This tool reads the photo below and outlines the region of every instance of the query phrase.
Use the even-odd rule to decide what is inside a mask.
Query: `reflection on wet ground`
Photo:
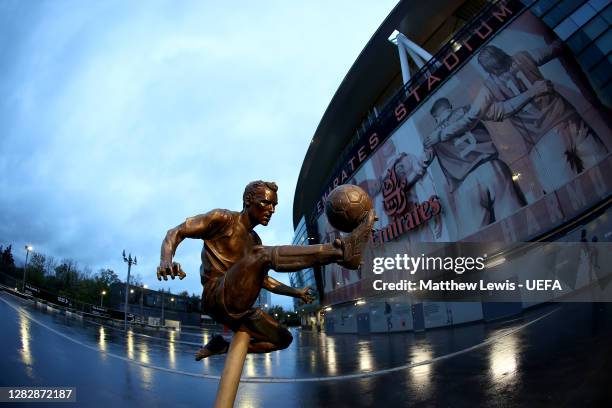
[[[455,406],[474,405],[503,406],[532,403],[547,405],[601,404],[612,398],[610,387],[612,360],[612,304],[559,304],[540,307],[513,321],[433,330],[422,333],[404,333],[369,335],[331,335],[294,330],[294,343],[285,351],[247,356],[243,376],[246,381],[240,386],[237,406],[367,406],[389,404],[396,406]],[[82,322],[45,309],[40,311],[31,303],[0,292],[0,345],[4,351],[1,367],[3,374],[0,385],[51,385],[77,386],[77,399],[88,406],[123,405],[132,402],[177,406],[209,405],[214,398],[217,380],[205,377],[220,375],[225,360],[218,355],[200,362],[193,361],[193,354],[214,334],[208,331],[159,333],[123,330],[86,321]],[[278,383],[253,383],[270,380]]]

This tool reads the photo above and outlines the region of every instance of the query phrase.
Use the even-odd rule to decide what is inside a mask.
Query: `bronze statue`
[[[160,265],[157,270],[158,280],[177,277],[181,279],[186,276],[179,263],[172,262],[177,246],[186,238],[201,239],[205,242],[201,255],[202,311],[218,322],[227,326],[234,332],[245,330],[251,337],[247,352],[264,353],[287,348],[293,342],[291,333],[261,309],[252,307],[262,288],[274,293],[299,298],[308,303],[312,302],[313,298],[311,287],[298,289],[287,286],[267,275],[270,268],[278,272],[291,272],[317,265],[337,263],[348,269],[357,269],[361,263],[362,250],[369,239],[375,218],[374,210],[370,210],[359,226],[350,234],[332,243],[306,246],[264,246],[253,228],[260,224],[264,226],[268,224],[277,204],[277,186],[274,182],[254,181],[246,186],[243,196],[243,208],[241,212],[218,209],[189,218],[183,223],[169,230],[162,244]],[[228,352],[229,343],[221,336],[216,334],[209,343],[196,354],[196,360]]]

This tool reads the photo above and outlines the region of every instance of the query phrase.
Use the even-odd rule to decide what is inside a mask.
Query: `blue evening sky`
[[[189,276],[183,281],[158,282],[155,277],[161,242],[167,230],[190,216],[216,208],[240,209],[244,185],[255,178],[279,183],[279,207],[269,226],[256,228],[266,245],[287,244],[293,237],[292,202],[297,177],[308,144],[324,111],[348,69],[397,1],[263,1],[259,2],[161,1],[0,0],[0,246],[12,244],[17,263],[23,263],[25,243],[57,259],[74,258],[82,269],[112,268],[124,280],[127,268],[120,255],[124,248],[138,257],[139,264],[133,269],[149,287],[201,293],[198,270],[201,241],[184,242],[175,255]],[[273,303],[292,307],[292,300],[273,295]],[[273,274],[288,284],[287,274]]]

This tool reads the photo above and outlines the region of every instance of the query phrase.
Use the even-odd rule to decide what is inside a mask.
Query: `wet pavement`
[[[293,330],[294,342],[286,351],[248,356],[238,394],[236,407],[298,407],[441,406],[445,407],[482,406],[612,406],[612,304],[557,304],[537,308],[516,319],[492,324],[478,324],[413,333],[380,334],[363,336],[342,334],[330,335]],[[224,360],[220,355],[195,363],[192,355],[213,335],[210,331],[170,333],[128,331],[67,317],[54,311],[35,307],[34,303],[0,291],[0,345],[3,354],[0,363],[0,386],[76,386],[78,405],[96,407],[144,406],[155,407],[212,406]]]

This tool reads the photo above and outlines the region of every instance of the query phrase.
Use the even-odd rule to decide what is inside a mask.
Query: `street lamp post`
[[[129,284],[131,269],[131,265],[137,265],[137,261],[136,257],[132,258],[130,253],[127,258],[124,249],[122,254],[124,262],[128,263],[128,270],[126,282],[125,298],[124,315],[124,327],[127,332],[127,322],[128,306]]]
[[[172,296],[170,299],[170,302],[174,302],[175,300],[174,296],[173,298]],[[164,322],[164,327],[165,325],[165,320]]]
[[[100,299],[100,307],[103,307],[103,297],[106,293],[106,292],[104,289],[102,292],[101,290]]]
[[[26,245],[25,247],[26,253],[26,257],[23,274],[22,291],[22,293],[25,293],[25,285],[26,273],[28,261],[29,251],[30,253],[33,249],[34,248],[30,245]]]

